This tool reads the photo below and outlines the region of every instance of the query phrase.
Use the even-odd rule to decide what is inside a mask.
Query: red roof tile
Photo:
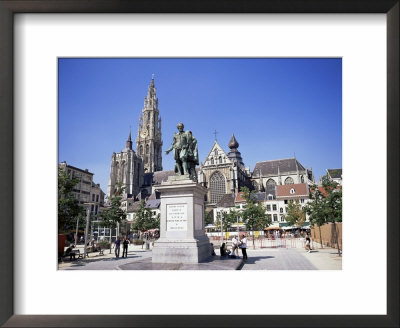
[[[307,184],[291,184],[289,185],[277,185],[277,198],[287,197],[291,197],[308,196]],[[290,192],[293,188],[294,192],[292,193]]]

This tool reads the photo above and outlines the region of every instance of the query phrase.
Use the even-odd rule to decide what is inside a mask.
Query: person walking
[[[127,256],[129,241],[125,235],[123,242],[123,252],[122,259],[124,256],[124,254],[126,258]]]
[[[305,247],[306,250],[309,254],[311,251],[311,241],[309,235],[307,234],[306,238],[306,242]]]
[[[244,262],[245,261],[247,261],[247,239],[245,234],[241,237],[240,245],[242,252]]]
[[[119,237],[117,237],[117,239],[115,241],[115,254],[116,258],[119,258],[120,252],[120,246],[121,242]]]

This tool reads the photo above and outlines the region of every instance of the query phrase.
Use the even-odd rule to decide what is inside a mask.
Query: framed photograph
[[[0,141],[4,152],[0,159],[3,212],[0,222],[1,244],[0,323],[5,326],[189,326],[299,326],[322,327],[326,326],[395,327],[399,325],[398,260],[398,234],[399,114],[399,1],[319,1],[303,2],[288,0],[276,2],[236,1],[225,3],[115,1],[72,2],[68,1],[0,1],[1,45],[0,59],[2,128]],[[338,270],[311,271],[303,270],[280,270],[216,272],[201,270],[190,272],[171,270],[151,271],[107,270],[59,270],[55,260],[57,201],[55,194],[59,161],[58,148],[63,138],[79,138],[80,125],[73,125],[83,113],[58,110],[77,104],[64,99],[74,98],[73,87],[97,96],[99,109],[102,104],[100,94],[109,92],[97,89],[95,81],[84,82],[86,70],[69,64],[77,57],[90,61],[94,58],[141,58],[141,68],[165,59],[165,76],[175,85],[184,80],[180,74],[174,83],[170,58],[212,58],[227,76],[247,78],[237,72],[246,70],[242,58],[281,59],[285,62],[302,58],[315,67],[318,58],[337,58],[341,68],[340,83],[331,87],[342,86],[342,123],[344,184],[343,221],[343,266]],[[206,64],[201,71],[197,66],[179,66],[183,71],[193,70],[192,78],[197,83],[216,82]],[[311,140],[324,130],[335,129],[333,122],[327,118],[306,128],[316,133],[303,142],[312,146]],[[250,133],[258,125],[231,104],[233,112]],[[96,134],[101,133],[101,119],[94,122],[92,147],[107,148],[107,139],[96,144]],[[59,121],[69,115],[70,133],[61,136]],[[114,134],[126,134],[125,124],[115,120]],[[202,116],[197,121],[213,121],[212,113],[204,111]],[[259,74],[272,74],[272,66],[260,69]],[[196,94],[196,83],[192,88],[182,88],[183,92]],[[147,139],[149,131],[143,128],[138,138]],[[294,111],[285,124],[296,124]],[[232,308],[232,300],[239,300],[240,306]],[[183,230],[188,224],[180,222],[176,227]],[[238,95],[247,86],[239,83]],[[119,106],[117,98],[108,107]],[[225,58],[234,58],[230,67]],[[304,69],[304,75],[311,74],[310,69]],[[286,122],[274,122],[277,128]],[[174,101],[185,99],[177,94]],[[133,68],[136,75],[140,70],[139,66]],[[170,109],[171,116],[180,114]],[[141,109],[132,109],[132,116]],[[113,65],[112,71],[122,69]]]

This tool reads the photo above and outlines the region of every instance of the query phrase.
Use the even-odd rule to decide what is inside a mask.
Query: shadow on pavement
[[[69,262],[72,264],[71,267],[80,267],[85,266],[91,263],[102,262],[107,262],[123,260],[132,259],[140,257],[140,256],[131,255],[126,258],[119,257],[119,258],[114,257],[110,258],[102,258],[100,257],[95,259],[91,259],[87,261],[79,260]]]
[[[253,257],[248,257],[248,260],[243,262],[245,263],[243,264],[256,264],[256,262],[261,260],[266,259],[275,258],[275,256],[251,256]]]

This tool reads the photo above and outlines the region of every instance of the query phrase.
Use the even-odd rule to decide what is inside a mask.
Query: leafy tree
[[[122,193],[124,189],[120,183],[116,183],[116,190],[113,196],[110,197],[109,200],[110,201],[109,206],[105,207],[99,214],[101,225],[110,229],[115,229],[118,223],[126,219],[126,215],[125,211],[121,207]],[[110,254],[111,252],[111,239],[110,241]]]
[[[79,178],[72,178],[66,173],[64,169],[60,168],[58,170],[58,233],[65,233],[69,232],[75,228],[78,218],[83,218],[85,215],[85,209],[81,206],[79,204],[78,200],[74,196],[72,192],[75,185],[79,182]]]
[[[219,215],[215,223],[216,229],[221,229],[221,220],[222,222],[222,230],[227,232],[232,225],[232,224],[236,222],[237,212],[233,209],[228,212],[223,211],[218,213]],[[224,241],[224,236],[223,239]],[[221,219],[222,217],[222,221]]]
[[[206,212],[206,210],[204,216],[205,226],[209,225],[207,224],[212,224],[213,222],[213,218],[212,211]]]
[[[266,215],[265,209],[263,205],[257,202],[254,196],[254,191],[250,192],[247,187],[242,187],[241,190],[243,194],[243,197],[246,201],[246,206],[242,212],[240,212],[242,220],[246,226],[248,230],[252,231],[253,237],[253,248],[255,248],[254,233],[255,230],[262,230],[267,227],[271,224],[271,219]]]
[[[288,224],[292,226],[302,227],[305,224],[306,220],[306,215],[300,204],[298,200],[294,200],[296,201],[289,201],[286,211],[288,213],[285,215],[285,219]]]
[[[331,221],[334,225],[335,236],[339,257],[340,255],[340,248],[338,239],[338,235],[336,231],[336,222],[342,222],[342,189],[339,184],[329,178],[327,175],[322,178],[322,186],[319,188],[315,185],[311,187],[310,198],[312,201],[307,204],[306,211],[310,216],[310,223],[319,225],[321,244],[322,246],[322,240],[320,226]]]
[[[151,209],[147,207],[146,206],[146,201],[142,200],[136,213],[135,219],[133,225],[133,229],[135,230],[142,231],[142,232],[147,230],[152,229],[160,228],[160,215],[153,215]]]

